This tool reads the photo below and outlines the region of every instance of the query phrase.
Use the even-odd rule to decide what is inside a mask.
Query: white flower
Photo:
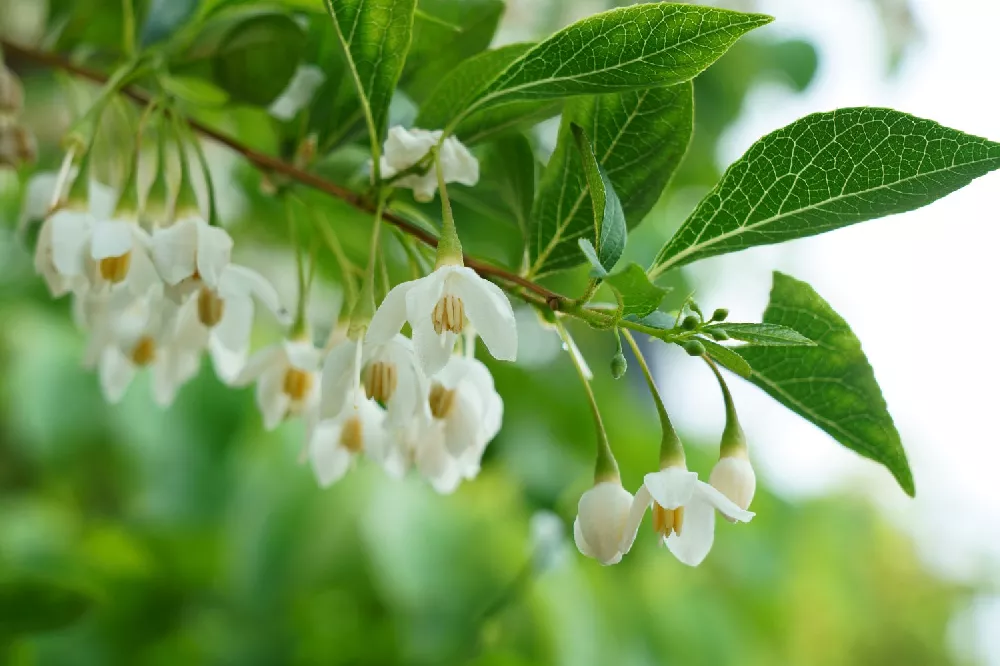
[[[715,465],[710,475],[710,484],[743,510],[747,510],[755,494],[756,484],[755,472],[747,457],[741,456],[724,456]]]
[[[141,369],[147,368],[152,372],[154,401],[164,408],[172,403],[180,386],[195,376],[200,366],[200,350],[177,345],[175,339],[176,309],[169,300],[164,298],[161,287],[152,289],[145,297],[136,299],[123,310],[117,312],[112,309],[108,314],[112,322],[104,333],[115,342],[104,347],[100,354],[98,369],[101,386],[106,399],[113,404],[120,401],[134,377]]]
[[[431,131],[417,128],[409,130],[394,125],[389,131],[380,162],[381,178],[387,179],[415,165],[441,140],[442,130]],[[448,136],[440,146],[439,158],[445,182],[455,182],[470,186],[476,185],[479,178],[479,165],[475,157],[454,136]],[[435,167],[431,164],[424,174],[410,174],[395,181],[395,186],[413,189],[415,200],[423,202],[432,201],[438,186]]]
[[[364,344],[360,341],[346,340],[335,346],[324,361],[321,388],[322,400],[321,411],[323,418],[333,418],[344,408],[344,396],[359,386],[363,386],[365,396],[387,406],[389,419],[395,424],[401,424],[409,421],[427,398],[427,382],[415,359],[411,341],[404,336],[397,334],[384,343],[375,345]]]
[[[377,456],[382,450],[384,410],[361,394],[354,396],[354,405],[341,411],[337,417],[320,421],[313,430],[309,445],[308,454],[314,472],[320,485],[326,487],[343,477],[355,456],[362,453]]]
[[[57,298],[71,291],[79,291],[89,285],[87,256],[84,249],[95,222],[93,217],[88,211],[69,208],[60,208],[45,219],[40,230],[35,251],[34,262],[35,271],[44,278],[52,295]]]
[[[441,423],[445,447],[450,455],[458,462],[460,474],[465,478],[474,478],[478,473],[482,456],[487,445],[500,430],[503,412],[503,401],[495,389],[493,379],[485,365],[476,359],[453,356],[445,367],[431,379],[428,401],[432,418]]]
[[[715,511],[717,510],[730,520],[744,522],[750,521],[754,514],[740,508],[716,489],[698,479],[697,474],[682,467],[668,467],[660,471],[645,475],[643,485],[636,494],[629,516],[626,533],[634,535],[648,507],[652,505],[654,530],[659,533],[669,549],[681,562],[690,566],[696,566],[704,560],[711,548],[714,540]]]
[[[619,480],[599,482],[584,493],[579,500],[577,516],[574,523],[574,539],[579,550],[583,555],[596,559],[603,565],[610,565],[618,563],[629,549],[635,536],[636,530],[627,531],[630,512],[634,500],[632,494],[622,487]]]
[[[310,342],[299,340],[285,340],[281,343],[269,346],[253,354],[243,369],[233,380],[233,385],[242,386],[257,381],[256,400],[263,417],[265,429],[273,430],[288,416],[304,416],[309,420],[313,418],[319,402],[319,393],[317,382],[321,353]]]
[[[482,338],[491,354],[499,360],[514,361],[517,350],[517,330],[511,305],[504,293],[494,284],[480,277],[471,268],[445,264],[426,277],[397,285],[386,296],[369,325],[365,343],[379,346],[387,342],[400,331],[404,321],[409,321],[413,331],[413,342],[417,357],[425,373],[431,376],[445,366],[453,350],[458,336],[469,321]]]
[[[217,285],[223,270],[230,262],[233,240],[225,230],[210,225],[198,216],[194,215],[182,218],[169,227],[155,230],[152,237],[152,257],[157,270],[162,278],[168,285],[175,286],[190,278],[198,278],[210,285]]]
[[[92,286],[96,287],[122,285],[136,296],[143,296],[155,286],[162,283],[149,255],[150,241],[149,236],[134,219],[113,218],[96,220],[90,231],[88,257],[97,265],[92,278]]]

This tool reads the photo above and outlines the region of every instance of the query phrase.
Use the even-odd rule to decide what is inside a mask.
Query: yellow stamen
[[[134,364],[141,367],[151,364],[156,359],[156,345],[155,340],[149,335],[141,337],[132,350],[131,355],[131,359]]]
[[[652,509],[652,518],[654,531],[662,535],[663,538],[667,538],[673,533],[680,536],[682,530],[684,519],[684,507],[679,507],[675,509],[666,509],[654,502]]]
[[[98,262],[99,273],[103,279],[113,283],[120,283],[125,279],[129,271],[131,260],[131,250],[124,254],[116,257],[109,257],[102,259]]]
[[[197,304],[199,320],[204,325],[209,328],[213,327],[220,322],[223,315],[225,303],[216,293],[206,287],[202,287],[199,292]]]
[[[395,364],[380,361],[369,364],[364,377],[364,386],[367,397],[383,403],[389,402],[396,389],[398,384],[397,370]]]
[[[349,451],[353,453],[360,453],[363,449],[363,429],[361,421],[358,416],[351,416],[344,424],[341,433],[340,440],[340,444]]]
[[[464,327],[465,314],[464,309],[464,304],[460,298],[451,294],[444,294],[437,303],[432,313],[432,317],[435,333],[440,334],[445,330],[457,333],[461,333]]]
[[[283,385],[283,392],[287,395],[294,401],[303,401],[309,394],[313,386],[314,379],[312,374],[296,368],[289,368],[285,373]]]
[[[453,408],[455,400],[455,390],[446,388],[442,385],[435,382],[431,388],[429,396],[429,404],[432,415],[436,418],[441,419],[447,418]]]

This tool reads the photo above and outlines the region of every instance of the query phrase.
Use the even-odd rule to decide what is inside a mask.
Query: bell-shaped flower
[[[35,250],[34,265],[36,272],[43,277],[53,297],[59,297],[71,291],[78,292],[90,285],[89,276],[93,274],[93,267],[89,263],[85,249],[87,241],[90,237],[95,221],[90,212],[73,207],[64,207],[56,210],[44,220],[40,229]]]
[[[756,485],[755,473],[751,464],[745,455],[723,456],[715,465],[710,475],[710,484],[740,508],[744,510],[748,509],[755,493]]]
[[[167,285],[176,286],[188,279],[194,278],[217,287],[223,270],[229,265],[233,246],[233,239],[224,229],[210,225],[195,212],[183,217],[170,226],[154,230],[151,243],[153,261],[159,274]]]
[[[426,277],[400,284],[390,290],[369,324],[366,341],[369,345],[384,345],[401,330],[404,321],[409,321],[413,332],[413,344],[420,365],[427,375],[432,375],[443,368],[451,355],[458,337],[469,323],[473,326],[493,356],[499,360],[514,361],[517,353],[517,331],[512,307],[506,296],[498,286],[482,278],[472,269],[457,265],[442,265]]]
[[[624,489],[619,479],[600,481],[583,493],[578,504],[578,513],[574,523],[574,538],[578,549],[583,555],[596,559],[603,565],[611,565],[620,562],[624,553],[628,551],[635,537],[636,529],[629,530],[629,521],[630,511],[634,501],[631,493]]]
[[[429,131],[417,128],[407,130],[400,126],[394,126],[389,131],[380,162],[381,175],[383,179],[389,179],[412,167],[426,157],[432,148],[441,141],[442,130]],[[450,136],[440,143],[439,158],[445,183],[455,182],[469,186],[475,185],[479,178],[479,162],[457,138]],[[433,199],[438,186],[437,176],[431,164],[423,173],[411,173],[399,178],[394,182],[394,186],[413,189],[415,200],[426,203]]]
[[[155,286],[162,283],[150,256],[150,236],[132,216],[118,216],[110,219],[99,219],[94,223],[89,241],[89,258],[97,265],[92,285],[97,288],[107,285],[114,287],[121,284],[136,296],[142,296]]]
[[[363,453],[376,457],[383,449],[382,440],[384,436],[383,425],[386,412],[373,401],[366,398],[362,392],[352,396],[346,396],[349,406],[332,419],[321,420],[313,429],[308,448],[308,454],[313,470],[320,485],[326,487],[343,477],[356,456]]]
[[[109,313],[113,320],[108,334],[115,341],[102,349],[98,363],[98,372],[103,393],[109,402],[116,403],[121,400],[136,374],[143,369],[148,369],[152,376],[154,401],[164,408],[172,403],[179,388],[196,375],[200,366],[201,349],[179,345],[176,336],[176,308],[162,295],[162,287],[155,287],[143,297],[137,299],[122,311]]]
[[[306,340],[286,340],[281,343],[269,346],[252,355],[243,369],[231,382],[236,386],[244,386],[256,381],[256,402],[262,414],[265,429],[272,430],[288,417],[304,416],[307,421],[314,419],[319,405],[319,388],[318,384],[321,352]]]
[[[690,566],[697,566],[705,559],[714,542],[715,510],[732,521],[749,522],[755,514],[742,509],[712,486],[699,480],[696,473],[688,471],[684,466],[669,466],[660,471],[645,475],[643,485],[636,494],[629,516],[626,534],[635,534],[647,508],[652,507],[654,530],[661,536],[667,547],[681,562]]]

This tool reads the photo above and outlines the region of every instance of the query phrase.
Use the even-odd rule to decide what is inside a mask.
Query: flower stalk
[[[661,468],[672,467],[686,467],[685,456],[683,446],[670,420],[645,358],[631,333],[627,330],[623,330],[622,333],[629,344],[642,370],[659,415],[662,433],[660,452],[660,462]]]

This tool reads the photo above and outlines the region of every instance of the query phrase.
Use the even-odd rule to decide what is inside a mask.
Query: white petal
[[[457,138],[450,136],[443,143],[441,150],[442,171],[447,182],[456,182],[470,186],[476,185],[479,179],[479,163],[471,153]]]
[[[315,372],[319,370],[322,357],[322,352],[316,348],[309,340],[295,340],[285,339],[282,344],[286,356],[290,365],[295,368],[308,372]]]
[[[216,374],[223,383],[231,385],[233,381],[239,374],[245,366],[247,361],[247,349],[233,349],[224,345],[214,335],[209,338],[208,347]]]
[[[92,178],[88,184],[88,212],[97,219],[107,219],[111,217],[117,200],[117,193],[115,189]]]
[[[52,262],[58,272],[65,276],[76,276],[84,274],[85,261],[93,223],[92,218],[87,214],[65,209],[54,212],[50,220],[52,238]]]
[[[393,126],[389,131],[384,147],[384,163],[388,168],[383,170],[382,177],[390,177],[396,173],[410,167],[424,157],[428,152],[439,140],[442,133],[440,130],[432,131],[416,128],[407,130],[400,126]]]
[[[456,392],[452,409],[444,424],[446,446],[450,454],[457,458],[462,456],[468,451],[476,451],[480,455],[486,444],[481,437],[481,412],[478,402],[467,392]]]
[[[342,429],[342,423],[338,420],[326,420],[319,423],[316,427],[310,440],[309,451],[309,458],[315,475],[319,484],[323,487],[327,487],[344,476],[348,470],[351,462],[352,456],[348,450],[340,445],[340,440]]]
[[[673,534],[665,540],[669,550],[683,563],[690,566],[698,566],[705,558],[713,545],[714,536],[715,511],[712,505],[696,497],[684,506],[684,516],[682,528],[680,535]]]
[[[751,464],[746,458],[726,456],[720,459],[713,468],[710,477],[710,484],[743,510],[749,507],[755,493],[756,485],[755,473]]]
[[[277,366],[268,369],[259,377],[256,390],[256,401],[262,415],[265,430],[273,430],[282,422],[289,408],[289,397],[284,393],[283,388],[285,373],[285,367]]]
[[[379,306],[370,323],[365,338],[365,344],[374,346],[385,344],[399,333],[407,317],[407,294],[419,281],[403,282],[391,289]]]
[[[234,378],[232,382],[234,386],[244,386],[250,384],[258,378],[271,367],[279,364],[283,364],[284,360],[284,351],[281,345],[275,344],[264,348],[258,351],[251,356],[242,371]]]
[[[198,230],[198,243],[196,261],[198,271],[205,283],[213,287],[218,285],[221,272],[229,264],[233,243],[231,236],[224,230],[218,227],[211,226],[200,220],[197,224]]]
[[[718,510],[731,520],[743,522],[748,522],[754,517],[754,513],[741,509],[718,490],[710,485],[700,481],[698,481],[694,489],[692,501],[698,500],[706,503]]]
[[[163,408],[169,407],[173,402],[180,387],[196,374],[199,366],[199,357],[191,353],[183,354],[171,351],[165,354],[163,358],[158,358],[152,368],[153,391],[154,403]]]
[[[105,348],[101,354],[98,371],[101,388],[105,398],[110,404],[115,404],[121,401],[135,375],[135,367],[122,353],[117,347],[110,346]]]
[[[253,302],[246,296],[237,296],[233,295],[223,300],[223,310],[221,319],[212,329],[212,336],[223,346],[232,351],[241,351],[245,352],[248,348],[252,330],[254,310]]]
[[[168,285],[176,285],[183,280],[192,276],[196,268],[196,258],[198,243],[198,235],[196,223],[191,220],[182,220],[166,228],[155,230],[152,236],[152,254],[154,265],[162,278]]]
[[[161,283],[161,279],[150,258],[142,248],[136,248],[132,252],[128,274],[126,280],[129,291],[138,296],[142,296]]]
[[[345,340],[334,347],[327,356],[322,369],[320,399],[320,409],[321,419],[334,418],[346,407],[350,395],[357,383],[360,370],[357,366],[357,350],[362,341]]]
[[[574,540],[579,551],[584,555],[591,558],[596,558],[597,556],[595,552],[586,541],[586,539],[581,528],[579,516],[578,515],[574,521]]]
[[[623,533],[633,502],[633,496],[618,483],[609,481],[597,484],[582,495],[578,505],[578,513],[582,534],[600,562],[607,565],[617,563],[621,558],[621,547]]]
[[[466,315],[486,345],[492,356],[498,360],[515,361],[517,351],[517,328],[511,304],[500,288],[491,282],[479,277],[471,268],[461,268],[461,273],[456,274],[449,280],[447,289],[462,299]]]
[[[433,375],[445,366],[451,357],[458,335],[447,330],[438,335],[434,329],[432,321],[429,316],[413,325],[413,341],[418,362],[423,372],[429,376]]]
[[[453,458],[448,455],[443,442],[443,435],[439,427],[430,427],[422,435],[416,446],[416,465],[421,474],[429,481],[436,491],[442,494],[449,494],[457,488],[462,478],[458,467]]]
[[[623,530],[622,538],[620,546],[620,550],[624,553],[628,553],[634,543],[639,528],[647,510],[652,502],[652,497],[645,485],[642,485],[637,492],[630,507]]]
[[[132,231],[133,223],[120,220],[100,221],[93,226],[90,251],[92,259],[97,260],[124,255],[132,250],[134,244]]]
[[[675,509],[682,506],[686,506],[691,499],[698,481],[696,473],[677,467],[669,467],[658,472],[647,474],[644,478],[644,485],[653,499],[659,505],[665,509]]]
[[[231,294],[236,294],[255,297],[283,323],[288,323],[289,313],[281,304],[279,296],[273,285],[259,273],[248,268],[234,264],[230,264],[220,273],[219,284],[219,293],[226,297]]]

